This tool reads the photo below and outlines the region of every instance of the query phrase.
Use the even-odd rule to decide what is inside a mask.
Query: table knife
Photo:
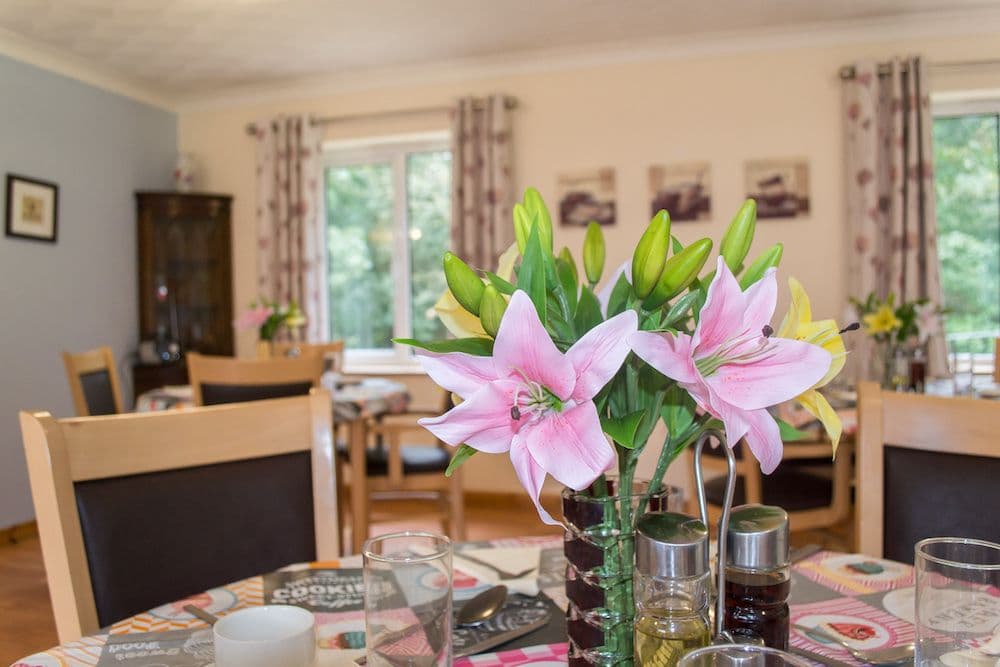
[[[478,643],[454,654],[454,658],[459,658],[480,653],[530,633],[538,629],[545,627],[550,621],[550,615],[548,614],[529,624],[517,627],[501,634],[489,637]]]

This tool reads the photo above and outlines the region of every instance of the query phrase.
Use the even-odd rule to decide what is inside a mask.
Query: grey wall
[[[84,350],[104,344],[111,344],[120,363],[135,348],[137,335],[136,248],[134,190],[169,187],[176,150],[176,115],[0,55],[0,219],[6,209],[5,173],[12,172],[59,184],[58,240],[55,245],[0,236],[0,528],[32,519],[33,513],[17,415],[21,409],[46,409],[58,416],[72,416],[73,407],[61,359],[61,350]]]

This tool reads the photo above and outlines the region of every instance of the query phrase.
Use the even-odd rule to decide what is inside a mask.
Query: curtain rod
[[[387,110],[336,116],[316,117],[310,119],[313,126],[337,123],[350,122],[361,120],[396,117],[400,116],[450,112],[454,107],[452,106],[441,105],[434,106]],[[505,108],[509,110],[517,109],[518,104],[517,98],[506,97],[504,103]],[[251,135],[256,135],[256,123],[249,123],[246,127],[246,134]],[[474,109],[480,110],[485,108],[485,101],[477,100],[473,105]]]
[[[958,61],[935,63],[928,63],[928,67],[935,69],[942,69],[960,67],[993,66],[1000,65],[1000,60],[975,60],[973,61]],[[856,74],[856,68],[852,65],[845,65],[840,68],[838,72],[840,79],[847,80],[855,78]],[[877,70],[879,76],[887,76],[891,74],[892,70],[892,64],[887,62],[879,64]],[[901,72],[908,72],[908,66],[904,63],[901,68]]]

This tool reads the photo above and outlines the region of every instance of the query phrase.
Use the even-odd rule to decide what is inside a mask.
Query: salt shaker
[[[729,521],[726,539],[727,553],[725,571],[725,609],[724,630],[736,641],[760,639],[769,647],[787,651],[789,635],[789,616],[788,597],[790,592],[789,525],[787,513],[779,507],[762,505],[744,505],[733,509]]]
[[[652,512],[644,515],[637,521],[635,539],[636,565],[634,577],[634,595],[636,603],[635,634],[635,661],[637,665],[673,666],[688,651],[708,645],[711,639],[709,613],[711,578],[708,556],[708,532],[704,523],[687,515],[669,512]]]

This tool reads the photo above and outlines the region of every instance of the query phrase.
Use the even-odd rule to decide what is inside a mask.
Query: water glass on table
[[[936,665],[994,665],[1000,663],[1000,544],[965,538],[932,538],[920,541],[915,547],[915,598],[916,644],[915,663],[916,667]]]
[[[414,667],[451,664],[452,618],[452,543],[447,537],[425,532],[409,531],[370,538],[363,546],[367,664],[377,667],[404,666]]]
[[[761,646],[746,644],[720,644],[694,650],[686,654],[678,663],[678,667],[780,667],[784,666],[799,667],[812,667],[810,662],[791,654],[779,650]]]

